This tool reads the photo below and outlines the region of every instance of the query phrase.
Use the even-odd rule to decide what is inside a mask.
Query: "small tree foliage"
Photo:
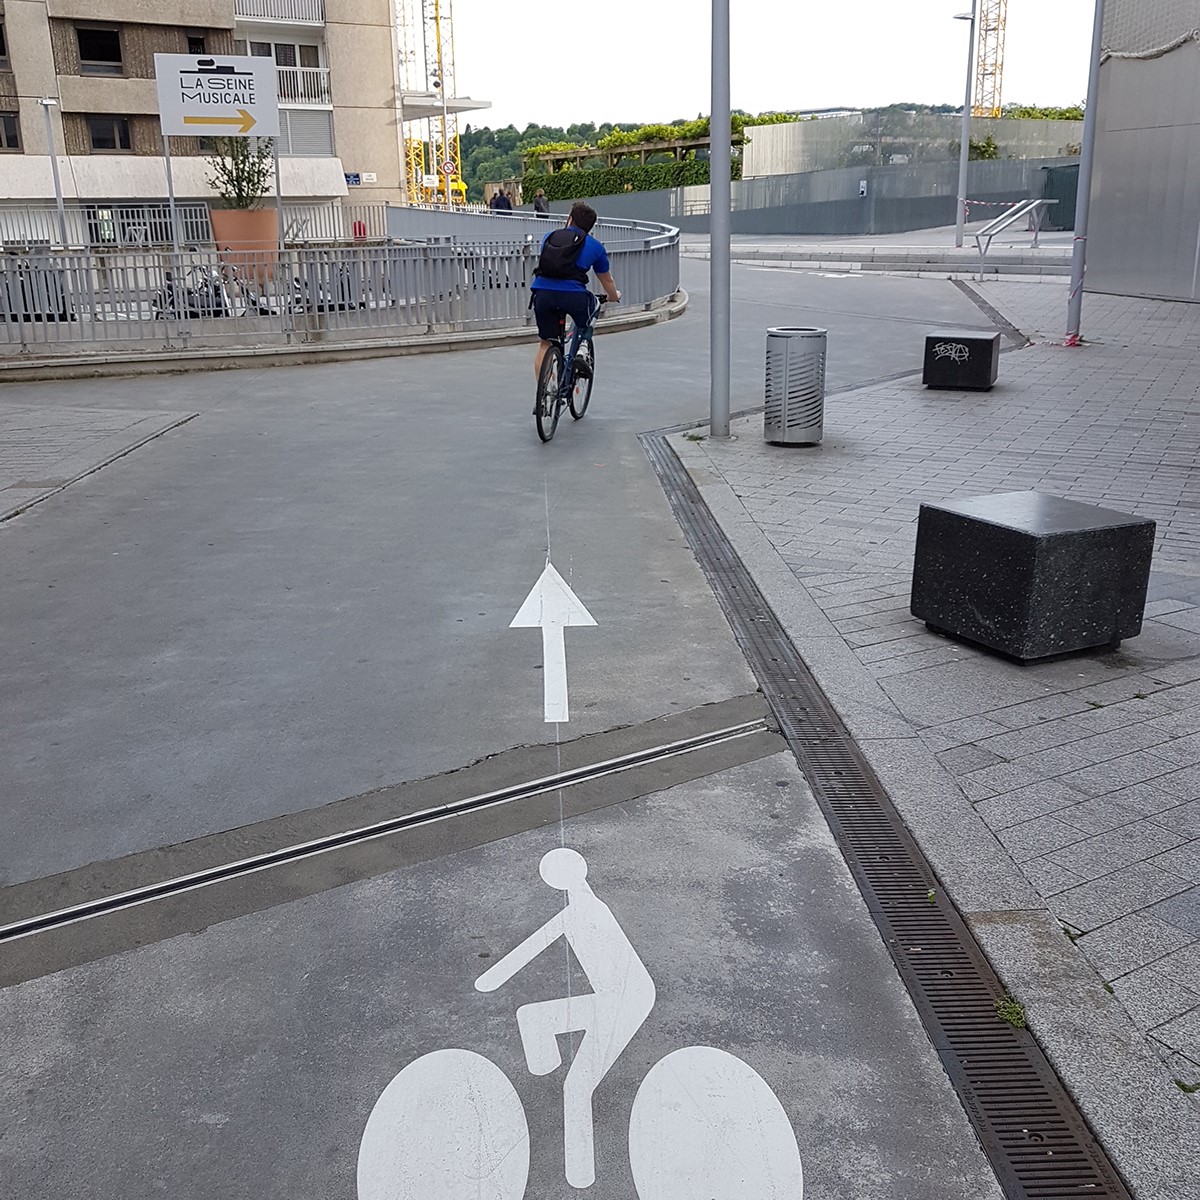
[[[212,149],[207,158],[211,171],[207,182],[219,195],[228,208],[245,210],[256,207],[270,188],[273,177],[273,140],[268,138],[219,137],[212,140]]]

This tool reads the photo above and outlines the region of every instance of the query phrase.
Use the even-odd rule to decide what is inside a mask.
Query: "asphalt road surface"
[[[518,794],[373,840],[7,945],[0,952],[0,1025],[6,1032],[0,1170],[14,1195],[354,1197],[358,1145],[376,1097],[403,1066],[440,1048],[481,1053],[507,1075],[529,1124],[529,1200],[565,1195],[563,1078],[580,1038],[564,1036],[565,1066],[543,1077],[529,1073],[514,1013],[520,1004],[586,994],[591,972],[558,943],[494,994],[475,991],[474,978],[563,907],[537,873],[543,854],[565,844],[586,857],[589,882],[655,983],[654,1006],[596,1088],[594,1198],[632,1197],[627,1131],[638,1082],[662,1056],[689,1045],[716,1047],[749,1065],[778,1099],[796,1139],[809,1197],[992,1197],[1000,1193],[825,825],[780,738],[635,437],[637,432],[704,418],[707,410],[707,317],[702,264],[683,264],[693,307],[676,323],[598,341],[599,378],[587,418],[541,446],[533,429],[531,348],[181,377],[8,388],[5,401],[199,411],[200,416],[2,527],[6,649],[0,660],[5,921],[379,820],[515,788]],[[831,389],[917,368],[926,330],[988,324],[950,283],[736,268],[734,407],[760,403],[764,330],[774,324],[817,324],[829,328]],[[548,555],[598,623],[566,632],[573,721],[559,728],[542,721],[541,636],[508,626]],[[619,765],[585,783],[523,792],[518,785],[598,762]],[[627,770],[619,762],[700,732],[718,742]],[[444,1200],[427,1182],[411,1194]]]

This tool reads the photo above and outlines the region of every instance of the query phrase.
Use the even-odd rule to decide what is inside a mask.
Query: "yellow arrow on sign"
[[[186,125],[200,125],[204,126],[221,125],[240,125],[239,133],[244,134],[249,133],[256,123],[255,118],[247,110],[239,108],[236,116],[185,116],[182,121]]]

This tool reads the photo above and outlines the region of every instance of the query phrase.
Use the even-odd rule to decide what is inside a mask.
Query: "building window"
[[[322,53],[320,44],[275,43],[252,41],[236,41],[235,46],[235,54],[249,54],[255,57],[274,58],[276,65],[283,68],[296,67],[317,68],[322,66]]]
[[[9,64],[5,34],[4,23],[0,20],[0,70],[9,70]]]
[[[87,120],[92,152],[118,152],[131,150],[130,123],[128,117],[88,116]]]
[[[187,54],[192,55],[201,56],[206,54],[205,39],[203,35],[187,35]]]
[[[329,111],[281,108],[280,113],[280,131],[279,148],[281,156],[312,157],[334,157],[333,114]]]
[[[81,75],[124,75],[120,30],[113,27],[76,27],[79,51]]]
[[[19,123],[18,114],[11,112],[0,112],[0,151],[20,151]]]

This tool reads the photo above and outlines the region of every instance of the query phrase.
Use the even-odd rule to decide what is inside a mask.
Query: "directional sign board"
[[[239,136],[276,137],[279,133],[279,122],[276,67],[273,59],[261,57],[205,56],[155,54],[155,65],[161,126],[165,135],[188,136]]]

